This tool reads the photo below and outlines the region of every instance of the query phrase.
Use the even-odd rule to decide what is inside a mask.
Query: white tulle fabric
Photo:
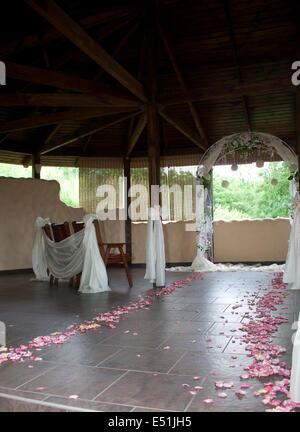
[[[283,282],[290,284],[289,289],[300,289],[300,227],[300,203],[299,201],[296,210],[294,219],[292,223],[288,250],[283,278]]]
[[[165,286],[165,252],[164,241],[163,228],[161,219],[160,214],[160,207],[155,205],[154,209],[150,208],[149,211],[147,229],[146,252],[146,270],[144,278],[149,280],[151,283],[155,283],[157,287],[158,286]]]
[[[238,264],[215,264],[203,257],[197,262],[197,256],[193,262],[193,266],[181,266],[171,267],[166,269],[167,271],[182,272],[218,272],[239,272],[243,271],[266,272],[284,272],[285,264],[279,265],[280,264],[262,265],[258,264],[254,265]]]
[[[291,374],[290,381],[290,389],[291,399],[295,402],[300,403],[300,315],[299,313],[298,322],[298,329],[297,329],[293,343],[292,364]]]
[[[73,277],[82,272],[79,290],[82,293],[94,293],[106,291],[110,291],[108,284],[107,272],[98,247],[95,229],[93,221],[98,216],[94,215],[86,215],[83,220],[86,228],[59,242],[55,242],[49,239],[42,228],[46,225],[50,223],[50,219],[37,218],[35,224],[35,235],[32,253],[32,260],[33,270],[35,274],[35,280],[49,280],[47,273],[47,267],[53,277],[67,279]]]

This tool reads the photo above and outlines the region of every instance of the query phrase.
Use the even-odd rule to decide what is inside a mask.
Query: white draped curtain
[[[165,285],[165,253],[164,240],[163,229],[160,212],[160,206],[156,206],[149,209],[148,222],[147,229],[146,252],[146,268],[145,279],[148,279],[151,283],[155,283],[157,287],[161,287]]]

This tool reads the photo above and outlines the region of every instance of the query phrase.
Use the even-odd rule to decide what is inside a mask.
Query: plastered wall
[[[290,233],[290,223],[289,219],[283,218],[275,219],[260,219],[233,221],[214,221],[214,262],[276,262],[285,261],[288,247],[288,241]]]
[[[54,222],[60,222],[76,220],[82,220],[84,213],[83,209],[69,207],[59,200],[59,184],[55,181],[27,179],[0,178],[0,270],[7,270],[31,268],[31,255],[34,233],[34,222],[37,216],[48,217]],[[226,221],[214,221],[214,250],[215,262],[268,262],[285,261],[290,231],[290,223],[288,219],[280,218],[276,219],[261,219],[224,222]],[[166,261],[174,263],[179,262],[191,262],[197,253],[195,232],[185,230],[185,222],[163,223],[165,243]],[[146,223],[132,223],[132,263],[145,263]],[[103,221],[101,225],[103,241],[110,242],[125,242],[125,221]]]
[[[31,256],[34,234],[34,223],[37,216],[48,217],[54,222],[60,223],[66,220],[82,220],[83,214],[83,209],[70,207],[60,201],[59,196],[60,184],[55,181],[51,181],[32,179],[24,179],[6,178],[2,177],[0,180],[0,270],[7,270],[31,268]]]
[[[187,262],[192,262],[197,252],[196,243],[196,233],[191,231],[185,231],[185,222],[171,222],[169,223],[163,223],[163,227],[165,244],[166,261],[174,263]],[[133,249],[132,257],[134,263],[145,263],[146,256],[145,252],[146,232],[147,223],[132,223],[132,251]]]

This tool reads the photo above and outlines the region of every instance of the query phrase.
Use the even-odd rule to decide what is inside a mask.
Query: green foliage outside
[[[247,218],[251,219],[256,218],[266,218],[289,217],[289,210],[288,206],[291,202],[289,191],[289,187],[290,181],[288,180],[290,173],[286,163],[274,162],[265,167],[261,168],[258,175],[249,180],[243,179],[243,165],[239,167],[241,173],[234,177],[224,177],[214,172],[213,178],[214,210],[214,219],[222,219],[226,220]],[[229,184],[228,188],[223,188],[221,184],[223,180],[228,180]],[[278,182],[277,186],[271,185],[271,179],[275,178]]]
[[[289,193],[289,179],[290,173],[286,164],[275,162],[259,170],[259,174],[248,180],[243,177],[243,164],[239,168],[239,172],[233,177],[226,177],[214,172],[213,179],[214,209],[214,219],[221,219],[228,220],[232,219],[289,217],[288,205],[291,201]],[[41,178],[48,180],[57,180],[61,185],[60,199],[68,205],[75,207],[79,207],[79,169],[66,167],[42,167]],[[161,169],[161,184],[177,185],[195,184],[195,172],[194,167],[190,170],[177,168]],[[25,168],[20,165],[13,165],[0,163],[0,176],[15,177],[31,177],[31,167]],[[132,184],[148,184],[148,170],[144,168],[132,169]],[[223,188],[221,184],[223,180],[229,180],[229,188]],[[276,178],[278,182],[277,186],[272,186],[270,182],[272,178]],[[107,173],[104,177],[107,183],[109,177]]]
[[[65,203],[70,206],[75,207],[79,207],[79,168],[71,167],[47,167],[43,166],[41,170],[41,179],[50,180],[57,180],[60,184],[60,199]]]
[[[28,178],[32,177],[32,168],[30,165],[27,169],[21,165],[17,165],[2,163],[0,163],[0,177],[2,176],[6,177],[23,178]]]
[[[59,167],[42,167],[41,172],[41,179],[50,180],[57,180],[60,184],[60,199],[68,205],[74,207],[79,207],[79,168]],[[25,168],[21,165],[16,165],[10,164],[0,163],[0,176],[19,178],[28,178],[32,177],[32,167]]]

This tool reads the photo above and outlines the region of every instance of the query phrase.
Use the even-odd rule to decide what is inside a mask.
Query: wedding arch
[[[248,163],[253,161],[253,155],[256,155],[256,162],[257,166],[263,166],[263,159],[268,155],[271,160],[275,154],[279,155],[282,160],[286,162],[290,171],[290,193],[292,203],[290,207],[290,217],[293,218],[298,199],[297,179],[298,177],[298,162],[296,154],[289,146],[289,145],[277,137],[270,134],[258,132],[243,132],[226,136],[219,140],[206,151],[201,159],[197,172],[196,187],[196,220],[197,242],[197,254],[192,264],[193,271],[226,271],[238,270],[240,266],[227,266],[220,264],[213,264],[212,259],[213,214],[213,205],[211,183],[212,185],[212,169],[215,164],[227,164],[229,157],[232,163],[232,170],[238,169],[235,162],[237,154],[244,159],[244,163]],[[279,268],[275,264],[274,269]]]

